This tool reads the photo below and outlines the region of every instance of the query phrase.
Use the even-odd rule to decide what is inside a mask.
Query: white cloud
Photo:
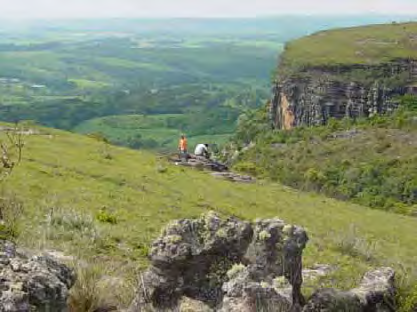
[[[93,17],[155,17],[188,16],[248,16],[271,15],[300,13],[305,14],[325,14],[332,13],[355,14],[371,13],[402,14],[417,12],[417,0],[351,0],[347,1],[327,0],[245,0],[0,0],[0,17],[25,18],[34,18]]]

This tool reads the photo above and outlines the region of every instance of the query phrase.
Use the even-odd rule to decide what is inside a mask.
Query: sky
[[[117,17],[144,17],[148,18],[157,17],[248,17],[267,16],[287,14],[363,14],[372,13],[393,15],[406,14],[417,15],[417,0],[284,0],[158,0],[0,0],[0,18],[26,19],[35,18],[94,18]]]

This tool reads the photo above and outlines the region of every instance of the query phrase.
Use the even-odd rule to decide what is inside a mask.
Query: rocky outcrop
[[[282,73],[273,90],[274,96],[270,106],[270,115],[274,128],[289,129],[299,126],[323,125],[331,118],[341,119],[345,117],[354,118],[366,117],[376,114],[390,112],[398,108],[397,96],[409,93],[417,93],[413,84],[417,81],[417,60],[405,59],[377,65],[350,65],[311,67],[307,67],[300,69],[294,69],[280,68]],[[282,63],[282,67],[287,66]]]
[[[25,253],[17,251],[15,247],[12,243],[4,241],[0,241],[0,312],[17,312],[36,311],[40,312],[61,311],[67,311],[67,305],[66,303],[70,287],[75,283],[75,277],[72,270],[49,257],[41,256],[31,256]]]
[[[259,220],[251,223],[233,218],[223,219],[215,213],[208,213],[195,220],[184,219],[172,222],[163,231],[161,235],[153,244],[150,256],[151,266],[141,277],[141,284],[136,298],[130,308],[130,312],[143,311],[149,304],[158,311],[169,310],[178,310],[181,297],[187,297],[203,303],[216,311],[256,311],[258,305],[290,307],[303,304],[304,300],[300,290],[302,282],[302,252],[308,240],[306,232],[300,227],[288,225],[279,219]]]
[[[367,273],[358,288],[347,291],[329,289],[319,290],[306,302],[301,292],[303,275],[310,279],[327,274],[333,267],[318,264],[313,270],[302,270],[302,254],[308,240],[307,234],[303,228],[286,224],[280,219],[257,220],[252,223],[234,218],[223,219],[215,213],[210,212],[197,219],[186,219],[171,222],[162,232],[160,236],[153,244],[150,256],[151,264],[148,270],[141,274],[137,295],[128,312],[156,311],[183,312],[199,311],[204,312],[256,312],[260,311],[273,312],[395,312],[394,270],[387,268],[383,268]]]
[[[394,280],[395,272],[390,268],[382,268],[377,270],[369,272],[365,275],[359,287],[350,291],[344,292],[331,289],[321,290],[317,291],[312,297],[308,304],[304,307],[303,312],[334,312],[338,311],[357,312],[369,311],[378,312],[392,312],[396,311],[395,306],[395,291]]]

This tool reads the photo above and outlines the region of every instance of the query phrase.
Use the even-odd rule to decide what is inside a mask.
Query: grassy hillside
[[[417,259],[415,218],[378,211],[312,194],[304,194],[278,184],[262,181],[253,185],[235,184],[218,180],[205,173],[169,165],[155,155],[106,145],[91,138],[43,128],[45,134],[25,137],[26,144],[22,163],[4,184],[3,200],[10,207],[22,201],[24,209],[15,224],[16,239],[23,246],[39,249],[55,249],[82,260],[84,270],[87,262],[100,269],[93,275],[98,279],[104,275],[117,277],[111,284],[102,286],[110,301],[128,301],[132,288],[114,287],[114,282],[132,280],[136,269],[144,267],[147,263],[146,256],[149,244],[159,233],[161,227],[171,219],[196,216],[212,209],[224,215],[234,215],[247,219],[276,217],[304,226],[308,229],[311,240],[306,251],[305,264],[324,263],[335,265],[338,269],[329,276],[319,280],[315,284],[348,287],[353,286],[367,269],[380,265],[392,265],[398,270],[400,285],[408,285],[416,278],[415,265]],[[305,291],[311,291],[310,285],[305,285]]]
[[[369,65],[382,63],[401,58],[417,58],[417,43],[415,39],[415,35],[417,31],[417,23],[394,23],[386,25],[375,25],[360,27],[323,31],[291,42],[287,44],[283,58],[283,65],[289,67],[322,66],[359,64],[367,64]]]

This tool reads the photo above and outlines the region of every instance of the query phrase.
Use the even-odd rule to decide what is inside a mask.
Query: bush
[[[247,173],[249,174],[256,175],[257,171],[257,167],[254,163],[250,162],[241,162],[234,166],[234,168],[235,170],[241,172]]]
[[[71,209],[56,208],[52,208],[47,216],[46,225],[46,235],[49,239],[68,240],[88,239],[92,243],[97,243],[100,239],[99,232],[92,216],[83,214]]]
[[[15,194],[11,193],[7,193],[3,192],[0,197],[0,239],[5,239],[12,240],[17,238],[20,232],[19,225],[19,220],[23,213],[23,203],[17,198]]]
[[[109,212],[104,209],[100,209],[99,213],[96,215],[96,219],[101,222],[103,223],[116,224],[118,223],[116,215],[113,214]]]
[[[405,109],[409,111],[417,111],[417,97],[412,95],[404,95],[400,100],[400,105]]]
[[[373,261],[376,257],[376,244],[368,242],[367,240],[360,237],[355,226],[351,224],[351,226],[347,232],[340,235],[336,235],[334,239],[334,243],[337,250],[343,254],[353,257],[358,257],[366,261]]]
[[[326,178],[325,174],[318,170],[314,168],[309,168],[304,174],[304,178],[306,182],[306,187],[309,189],[313,188],[314,189],[320,190],[325,183],[326,182]]]
[[[133,289],[130,284],[125,281],[118,278],[112,278],[109,274],[108,270],[106,270],[100,265],[84,263],[77,263],[75,267],[77,278],[75,285],[71,288],[69,298],[68,300],[69,312],[84,312],[107,311],[118,311],[119,305],[132,301],[131,295]]]

